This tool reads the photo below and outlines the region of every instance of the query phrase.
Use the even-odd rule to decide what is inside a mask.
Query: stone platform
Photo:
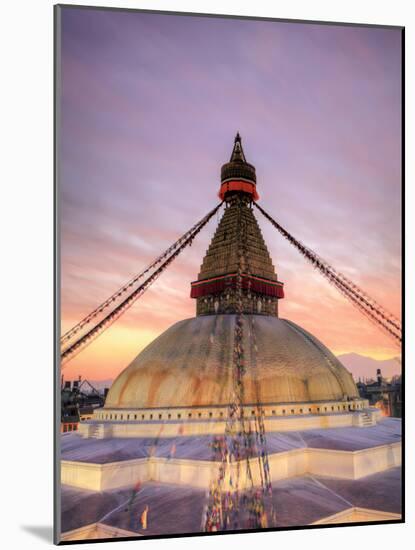
[[[217,475],[219,463],[212,461],[211,436],[178,436],[174,438],[116,438],[100,440],[83,438],[76,433],[62,435],[61,478],[63,484],[84,489],[99,491],[118,489],[128,486],[139,480],[146,482],[172,483],[206,490]],[[321,429],[267,434],[267,445],[272,481],[278,481],[301,475],[321,475],[351,480],[360,478],[401,465],[401,422],[397,419],[386,418],[373,426],[360,428],[354,427]],[[260,484],[260,473],[255,462],[253,466],[253,482]],[[241,478],[242,488],[245,481]]]
[[[217,476],[219,463],[214,461],[210,444],[213,437],[205,435],[193,436],[92,439],[73,432],[61,436],[62,524],[63,540],[74,540],[92,538],[114,538],[134,536],[201,532],[209,485]],[[383,417],[375,425],[364,427],[355,426],[267,433],[267,443],[276,517],[275,527],[287,527],[314,524],[400,520],[401,490],[400,470],[401,458],[401,420]],[[141,513],[147,504],[149,508],[148,530],[142,530],[139,521]],[[252,472],[255,485],[260,485],[260,475],[253,460]],[[138,481],[141,485],[129,513],[128,506]],[[242,474],[239,485],[242,489],[247,486]]]

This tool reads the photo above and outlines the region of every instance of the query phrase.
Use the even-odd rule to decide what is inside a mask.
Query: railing
[[[77,422],[62,422],[61,425],[61,433],[65,433],[75,431],[77,431],[79,423]]]

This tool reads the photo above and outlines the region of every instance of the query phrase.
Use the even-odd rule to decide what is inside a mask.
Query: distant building
[[[103,395],[86,380],[82,381],[80,377],[77,381],[62,381],[61,386],[61,432],[65,433],[78,430],[79,423],[91,419],[96,408],[103,407],[109,389],[105,388]],[[83,389],[84,385],[89,387],[88,392]]]
[[[381,369],[377,369],[375,380],[358,381],[357,385],[359,392],[361,398],[368,400],[370,405],[379,408],[383,413],[386,416],[401,418],[402,416],[402,391],[401,376],[394,376],[391,380],[387,380],[382,376]]]

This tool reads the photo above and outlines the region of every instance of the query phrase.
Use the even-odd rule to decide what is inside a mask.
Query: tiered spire
[[[279,282],[267,248],[251,206],[256,196],[256,183],[255,168],[246,162],[239,132],[236,137],[230,161],[222,167],[221,174],[223,197],[226,203],[226,208],[205,256],[198,276],[198,280],[192,283],[191,296],[197,299],[197,315],[221,313],[236,313],[236,296],[235,292],[238,267],[238,251],[243,250],[243,269],[242,280],[244,313],[250,313],[277,316],[277,300],[283,297],[283,284]]]

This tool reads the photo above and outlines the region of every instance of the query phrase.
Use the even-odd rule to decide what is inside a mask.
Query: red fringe
[[[232,289],[236,288],[236,275],[232,275],[201,281],[196,281],[191,284],[191,298],[197,298],[208,295],[220,293],[227,289]],[[284,298],[284,294],[283,283],[270,281],[251,276],[243,275],[242,278],[242,288],[246,289],[250,288],[253,292],[267,296],[274,297],[280,299]]]

